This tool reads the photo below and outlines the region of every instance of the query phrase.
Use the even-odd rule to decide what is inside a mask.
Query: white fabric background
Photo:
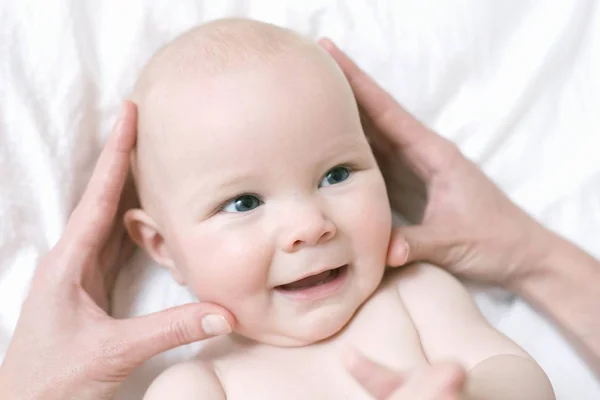
[[[380,0],[322,1],[130,0],[0,0],[0,273],[0,356],[6,349],[37,261],[59,238],[67,218],[84,187],[119,104],[132,86],[137,71],[158,46],[190,27],[217,17],[246,16],[286,26],[313,37],[328,35],[423,121],[461,146],[467,156],[476,161],[513,200],[547,225],[600,257],[600,102],[600,8],[596,0],[574,0],[557,2],[526,0]],[[552,325],[521,301],[498,290],[478,290],[476,296],[488,319],[532,353],[550,375],[559,399],[600,399],[600,385]],[[139,254],[120,278],[116,292],[117,315],[141,314],[191,299],[188,294],[171,282],[171,278]],[[191,353],[188,347],[157,357],[134,374],[121,391],[120,398],[139,398],[148,381],[164,366]]]

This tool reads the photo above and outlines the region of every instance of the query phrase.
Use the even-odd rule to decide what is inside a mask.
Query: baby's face
[[[162,231],[168,251],[187,284],[200,300],[221,304],[236,316],[238,333],[262,342],[283,346],[305,345],[327,338],[340,330],[379,284],[383,274],[391,229],[391,214],[384,182],[363,132],[355,103],[346,82],[337,70],[323,71],[324,65],[285,66],[286,60],[278,60],[274,65],[192,81],[173,89],[162,125],[171,138],[163,146],[168,160],[163,167],[170,183],[161,200],[165,206]]]

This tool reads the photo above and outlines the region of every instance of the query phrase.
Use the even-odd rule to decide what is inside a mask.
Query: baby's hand
[[[344,363],[347,370],[360,385],[377,400],[462,400],[462,391],[465,381],[466,373],[462,367],[450,363],[421,366],[408,373],[403,374],[389,369],[369,359],[355,350],[351,349],[344,354]]]

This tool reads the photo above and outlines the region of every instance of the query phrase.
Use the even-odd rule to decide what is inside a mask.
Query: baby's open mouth
[[[318,274],[312,275],[296,281],[292,282],[288,284],[277,286],[276,289],[287,291],[299,291],[327,284],[337,279],[344,272],[348,265],[343,265],[343,266],[333,269],[322,272]]]

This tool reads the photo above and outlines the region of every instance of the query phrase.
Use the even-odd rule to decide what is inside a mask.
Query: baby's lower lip
[[[275,288],[276,291],[293,300],[300,301],[306,301],[317,300],[331,295],[337,292],[345,284],[348,273],[348,266],[347,264],[330,271],[332,272],[320,282],[307,286],[295,287],[292,285],[282,285]]]

